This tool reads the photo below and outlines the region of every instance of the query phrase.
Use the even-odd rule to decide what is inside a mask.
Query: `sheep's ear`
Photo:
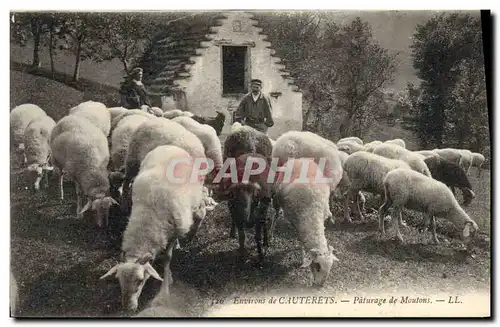
[[[152,254],[150,253],[146,253],[146,254],[136,260],[136,263],[140,263],[138,264],[144,265],[150,261],[151,259],[152,261]]]
[[[89,200],[80,212],[80,214],[82,214],[88,210],[92,205],[93,207],[93,202],[92,204],[91,200]]]
[[[156,271],[151,265],[149,262],[144,265],[145,270],[154,278],[158,280],[163,282],[163,280]]]
[[[117,267],[118,269],[119,264],[116,265],[110,269],[107,273],[100,277],[100,280],[104,279],[115,274],[117,271]]]

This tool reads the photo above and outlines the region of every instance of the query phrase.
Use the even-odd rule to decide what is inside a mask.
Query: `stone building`
[[[251,13],[234,11],[225,12],[200,12],[170,24],[162,34],[155,37],[150,48],[146,52],[140,65],[144,68],[144,83],[153,96],[153,103],[165,110],[173,108],[188,110],[196,114],[207,116],[215,116],[217,110],[226,113],[226,125],[223,131],[227,131],[232,121],[232,113],[237,107],[242,96],[250,91],[250,80],[256,78],[263,80],[263,92],[270,97],[276,126],[269,129],[269,136],[275,138],[285,131],[302,129],[302,94],[271,47],[257,21]]]

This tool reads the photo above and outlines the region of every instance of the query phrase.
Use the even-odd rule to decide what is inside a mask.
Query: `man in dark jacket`
[[[141,109],[141,106],[146,105],[151,108],[151,105],[144,85],[142,82],[143,71],[142,68],[135,68],[125,82],[123,82],[120,89],[121,101],[121,106],[128,109]]]
[[[264,133],[267,133],[268,128],[273,126],[274,122],[272,116],[272,110],[271,103],[268,97],[261,92],[262,86],[262,81],[258,79],[253,79],[251,82],[251,87],[252,91],[244,96],[234,114],[234,122],[239,122],[242,124],[250,126]]]

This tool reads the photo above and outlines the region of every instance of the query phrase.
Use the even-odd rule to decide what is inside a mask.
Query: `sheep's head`
[[[35,191],[39,191],[40,187],[40,183],[43,176],[44,172],[52,171],[54,168],[45,164],[40,164],[36,163],[29,165],[24,171],[24,177],[27,183],[31,185],[32,183]]]
[[[136,311],[138,307],[138,300],[141,294],[143,288],[147,280],[152,277],[163,282],[163,280],[152,266],[151,263],[153,257],[150,252],[143,256],[132,261],[122,262],[111,268],[107,273],[100,277],[101,280],[114,275],[118,279],[121,288],[122,308],[125,310]]]
[[[96,212],[96,218],[98,227],[108,226],[109,211],[110,207],[114,204],[118,204],[118,202],[111,197],[101,194],[96,196],[96,197],[93,201],[91,200],[88,201],[79,214],[82,214],[88,210],[91,209]]]
[[[340,261],[333,253],[333,247],[328,246],[328,251],[325,253],[316,248],[309,251],[306,255],[303,263],[301,267],[302,268],[310,267],[311,271],[313,275],[313,284],[318,286],[322,286],[326,281],[329,275],[334,261]]]
[[[463,200],[463,204],[466,208],[469,204],[470,206],[471,201],[475,198],[475,194],[472,190],[468,188],[464,188],[463,190],[462,188]]]
[[[462,231],[461,238],[467,249],[470,253],[472,251],[473,243],[472,241],[475,239],[479,230],[477,223],[472,220],[465,222],[464,228]]]

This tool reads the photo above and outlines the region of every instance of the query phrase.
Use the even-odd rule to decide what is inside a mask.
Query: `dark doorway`
[[[235,46],[223,46],[222,49],[223,81],[223,94],[230,94],[247,93],[248,91],[246,78],[247,74],[247,47]]]

